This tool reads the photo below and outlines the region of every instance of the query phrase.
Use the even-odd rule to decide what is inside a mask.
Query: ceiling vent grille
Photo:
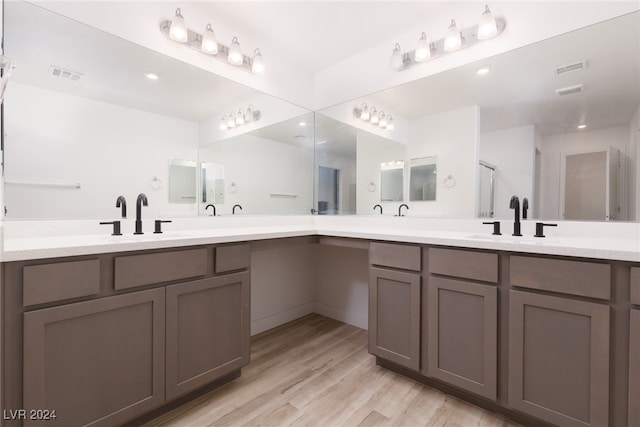
[[[587,68],[587,62],[588,61],[584,60],[582,61],[566,65],[555,69],[555,75],[558,76],[565,74],[581,71]]]
[[[54,66],[50,66],[49,70],[49,74],[53,76],[68,79],[74,81],[80,80],[83,75],[82,73],[77,72],[66,69],[59,67]]]
[[[579,84],[579,85],[570,86],[558,89],[555,90],[556,94],[560,96],[564,96],[579,93],[580,93],[584,90],[583,84]]]

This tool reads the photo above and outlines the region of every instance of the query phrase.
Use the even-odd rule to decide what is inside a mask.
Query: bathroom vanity
[[[2,288],[2,387],[3,425],[120,425],[219,385],[240,375],[240,368],[249,364],[251,251],[257,247],[295,240],[297,245],[320,245],[329,250],[342,246],[369,251],[369,350],[381,365],[527,424],[574,426],[634,425],[640,416],[637,402],[640,395],[640,251],[633,251],[637,241],[624,239],[599,239],[600,245],[579,247],[568,238],[514,241],[507,237],[497,240],[455,231],[419,229],[408,220],[395,228],[374,218],[291,219],[289,225],[184,231],[176,237],[112,240],[99,236],[76,238],[76,244],[53,247],[41,239],[5,239]],[[55,411],[56,420],[28,419],[30,410]],[[19,409],[27,409],[26,420],[13,415]]]

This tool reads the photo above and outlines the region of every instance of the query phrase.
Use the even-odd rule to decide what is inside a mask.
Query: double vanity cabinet
[[[631,306],[640,304],[640,268],[629,263],[564,258],[503,252],[371,242],[369,256],[370,265],[369,316],[369,352],[377,356],[379,364],[436,386],[492,410],[500,411],[527,425],[594,426],[640,426],[640,309]]]
[[[5,426],[113,426],[122,424],[203,387],[237,377],[241,367],[249,363],[250,313],[250,244],[208,245],[179,249],[144,251],[66,258],[11,262],[3,264],[3,382],[2,387],[3,419]]]

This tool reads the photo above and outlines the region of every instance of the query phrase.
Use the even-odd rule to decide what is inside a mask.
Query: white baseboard
[[[251,336],[255,335],[281,325],[309,314],[314,313],[316,303],[309,302],[282,312],[277,313],[258,320],[253,320],[251,323]]]
[[[366,330],[368,329],[368,322],[367,313],[358,313],[316,302],[314,312],[316,313],[348,324]]]

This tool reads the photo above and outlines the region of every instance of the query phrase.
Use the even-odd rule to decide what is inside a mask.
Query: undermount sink
[[[465,237],[471,239],[475,239],[491,241],[509,243],[535,243],[542,239],[537,239],[532,236],[513,236],[509,234],[498,235],[488,234],[472,234]]]

